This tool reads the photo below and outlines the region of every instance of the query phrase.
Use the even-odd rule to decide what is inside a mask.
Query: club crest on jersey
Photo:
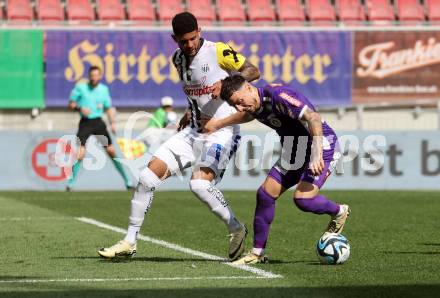
[[[209,65],[207,64],[203,64],[201,68],[203,73],[205,73],[209,72]]]
[[[292,105],[297,107],[301,107],[303,105],[302,102],[290,95],[284,92],[282,92],[279,94],[279,98],[280,97],[288,102]]]
[[[272,126],[277,127],[281,127],[282,125],[281,121],[279,119],[275,118],[269,118],[269,121]]]

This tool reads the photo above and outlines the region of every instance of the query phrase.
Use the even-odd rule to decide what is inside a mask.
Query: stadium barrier
[[[0,32],[0,108],[30,108],[35,107],[39,108],[44,107],[44,83],[43,60],[43,31],[39,30],[22,30],[13,31],[5,30]]]
[[[394,189],[398,190],[407,189],[440,189],[438,181],[440,173],[440,132],[402,132],[396,131],[366,132],[338,132],[343,155],[334,173],[325,185],[325,189],[366,189],[375,190]],[[0,132],[0,144],[3,149],[0,160],[4,170],[0,172],[0,190],[63,190],[66,184],[66,176],[69,170],[59,166],[59,160],[67,161],[71,156],[72,148],[59,146],[58,156],[56,153],[58,140],[64,135],[71,135],[72,132],[59,132]],[[256,190],[265,178],[267,172],[280,155],[279,140],[273,132],[267,133],[260,131],[244,131],[241,145],[236,156],[229,166],[220,185],[221,189],[239,189]],[[94,144],[92,138],[88,144],[88,153],[83,163],[84,169],[80,172],[75,190],[123,190],[125,186],[105,153]],[[165,190],[187,190],[191,172],[187,171],[180,176],[170,178],[160,189]],[[139,170],[145,166],[151,155],[147,153],[135,159],[128,157],[121,160],[130,171],[135,181]]]
[[[365,104],[434,102],[438,100],[440,93],[438,75],[440,68],[440,27],[386,28],[363,27],[359,28],[291,28],[264,28],[217,28],[204,31],[203,36],[210,40],[219,40],[227,42],[237,51],[242,53],[261,70],[261,78],[256,84],[279,83],[288,84],[302,91],[319,106],[336,107]],[[42,106],[41,94],[43,61],[45,67],[44,102],[47,107],[65,107],[69,92],[77,82],[86,79],[88,67],[94,63],[104,70],[103,82],[109,85],[115,107],[149,107],[158,106],[161,96],[168,95],[175,97],[177,106],[183,107],[187,104],[180,87],[178,73],[171,65],[170,58],[176,46],[172,40],[168,29],[115,28],[111,30],[74,28],[70,29],[45,28],[31,31],[44,33],[44,38],[35,39],[31,47],[23,47],[20,39],[6,37],[27,34],[25,30],[1,29],[0,36],[3,54],[14,47],[21,50],[8,51],[17,54],[32,48],[32,59],[19,59],[12,56],[3,55],[0,71],[0,96],[1,108],[28,107]],[[23,83],[34,81],[33,88],[12,88],[14,79]],[[21,60],[21,67],[28,69],[27,73],[15,71],[11,63]],[[32,96],[39,97],[38,101],[25,101]],[[201,88],[190,92],[204,92]]]

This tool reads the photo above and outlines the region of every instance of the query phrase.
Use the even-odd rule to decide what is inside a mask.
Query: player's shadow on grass
[[[162,263],[183,262],[210,262],[219,263],[221,262],[216,260],[212,260],[193,258],[182,258],[160,257],[134,257],[132,258],[117,258],[110,261],[114,262],[155,262]],[[109,261],[109,260],[102,259],[104,260],[102,261]]]
[[[72,257],[53,257],[53,259],[65,259],[88,260],[95,260],[106,263],[114,263],[137,262],[157,262],[161,263],[182,262],[215,262],[219,263],[222,261],[193,258],[181,258],[159,257],[132,257],[134,258],[126,257],[119,257],[111,259],[105,259],[98,256],[74,256]]]
[[[15,280],[32,279],[36,279],[39,277],[33,276],[1,276],[0,274],[0,280],[9,280],[13,281]]]
[[[420,243],[420,245],[429,246],[439,246],[440,248],[440,243]]]
[[[260,286],[248,287],[241,288],[233,285],[232,283],[227,287],[210,288],[209,284],[193,288],[186,288],[178,289],[165,287],[162,289],[113,289],[77,288],[76,287],[60,289],[54,289],[52,285],[49,291],[38,291],[34,285],[26,285],[27,289],[13,290],[6,293],[2,293],[2,297],[15,298],[37,298],[60,297],[66,298],[71,297],[97,297],[116,298],[127,297],[184,298],[205,298],[232,297],[236,298],[259,297],[274,297],[278,298],[307,297],[334,297],[339,298],[366,297],[437,297],[440,290],[440,285],[394,285],[348,286],[309,287],[305,286],[293,287],[272,287],[270,282],[266,282],[259,280]]]
[[[438,252],[419,251],[418,251],[385,251],[382,253],[389,254],[411,254],[428,255],[440,255],[440,251]]]
[[[320,263],[316,261],[308,260],[287,260],[273,259],[269,259],[269,264],[298,264],[315,265],[320,265]]]

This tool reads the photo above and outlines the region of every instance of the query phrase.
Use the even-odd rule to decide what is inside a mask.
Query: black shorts
[[[95,135],[98,139],[104,146],[113,144],[105,124],[105,123],[101,118],[89,119],[85,118],[81,118],[79,124],[79,128],[76,136],[80,139],[81,146],[85,146],[87,140],[91,135]]]

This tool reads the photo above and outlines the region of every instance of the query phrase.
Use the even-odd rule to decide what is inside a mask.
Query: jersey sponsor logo
[[[184,93],[188,96],[196,96],[198,97],[212,93],[212,88],[211,86],[195,87],[195,88],[191,86],[186,86],[182,89],[184,89]]]
[[[281,92],[278,96],[285,100],[292,105],[297,107],[301,107],[303,105],[301,101],[288,94],[284,92]]]
[[[55,158],[56,150],[58,139],[46,139],[37,144],[32,151],[31,158],[31,162],[32,168],[36,175],[40,178],[46,181],[53,181],[51,182],[62,181],[67,178],[67,174],[71,170],[60,167],[56,164]],[[67,145],[65,148],[65,154],[67,155],[72,154],[73,148]]]

